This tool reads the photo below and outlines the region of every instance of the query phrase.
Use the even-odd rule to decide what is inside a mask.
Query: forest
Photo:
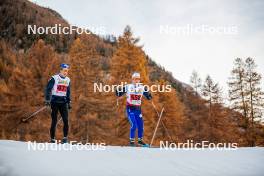
[[[172,73],[154,61],[151,57],[151,53],[145,54],[143,46],[139,45],[140,38],[134,35],[132,26],[126,26],[121,36],[101,36],[93,34],[51,35],[35,35],[26,33],[28,24],[47,26],[58,24],[69,26],[68,22],[59,14],[51,9],[39,6],[26,0],[1,0],[0,5],[0,110],[0,139],[45,141],[49,140],[50,113],[48,109],[40,113],[33,119],[25,123],[21,123],[21,119],[25,118],[31,113],[44,106],[44,89],[51,76],[58,72],[60,63],[64,62],[70,64],[70,72],[72,95],[72,108],[70,112],[70,139],[85,142],[104,142],[110,145],[124,145],[128,143],[129,129],[129,124],[125,114],[125,98],[120,98],[117,106],[117,98],[113,92],[94,92],[93,87],[94,83],[99,83],[111,85],[131,81],[131,75],[135,70],[141,73],[143,83],[149,85],[172,85],[172,92],[152,92],[153,101],[159,111],[164,106],[163,125],[159,126],[154,144],[158,145],[160,140],[175,142],[183,142],[189,140],[193,140],[198,142],[206,140],[215,143],[221,142],[236,143],[240,146],[264,146],[264,132],[263,119],[264,95],[261,85],[263,79],[257,71],[257,64],[253,58],[234,58],[233,68],[230,72],[230,76],[227,80],[228,86],[228,100],[224,100],[221,85],[209,75],[202,79],[196,71],[191,74],[189,83],[184,83],[173,77]],[[157,115],[151,103],[143,100],[142,110],[144,119],[145,141],[150,141],[157,121]],[[62,123],[58,123],[57,136],[62,138]]]

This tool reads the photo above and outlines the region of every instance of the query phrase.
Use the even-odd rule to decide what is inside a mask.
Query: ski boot
[[[135,144],[135,139],[132,139],[131,137],[129,144],[129,146],[133,147],[137,146]]]
[[[143,139],[141,138],[139,138],[138,141],[138,145],[142,147],[149,147],[149,144],[144,143]]]
[[[56,143],[56,139],[52,139],[51,138],[50,143]]]
[[[67,137],[64,137],[61,142],[63,144],[68,143],[68,141]]]

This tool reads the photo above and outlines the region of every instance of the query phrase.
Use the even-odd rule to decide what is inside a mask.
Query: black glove
[[[51,104],[50,105],[50,100],[45,100],[45,104],[46,106],[50,106]]]

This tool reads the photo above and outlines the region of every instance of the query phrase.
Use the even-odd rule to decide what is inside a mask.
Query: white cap
[[[136,72],[135,71],[132,75],[132,78],[140,78],[140,73]]]

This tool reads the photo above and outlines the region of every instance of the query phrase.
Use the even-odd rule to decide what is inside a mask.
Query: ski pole
[[[151,147],[156,134],[159,124],[161,120],[162,115],[164,110],[164,107],[163,107],[159,116],[159,118],[156,126],[151,140],[150,147]]]
[[[21,120],[23,122],[25,122],[33,117],[40,112],[47,108],[47,106],[45,106],[41,108],[34,112],[29,116],[28,117]]]
[[[168,130],[162,120],[161,119],[161,123],[165,131],[170,139],[170,141],[173,141],[171,136]],[[151,102],[153,107],[156,112],[156,113],[159,118],[160,115],[154,103],[153,102],[152,100]]]
[[[116,135],[118,135],[119,129],[120,124],[122,120],[120,117],[117,121],[116,130]],[[122,97],[118,97],[116,100],[116,112],[118,112],[119,104],[119,99],[123,98]]]
[[[24,123],[31,118],[48,107],[45,106],[41,108],[34,112],[29,116],[26,118],[21,119],[12,129],[11,127],[12,132],[15,128],[16,130],[20,124],[23,123]],[[28,114],[30,113],[26,113],[25,115],[22,116],[25,116],[27,114]]]

